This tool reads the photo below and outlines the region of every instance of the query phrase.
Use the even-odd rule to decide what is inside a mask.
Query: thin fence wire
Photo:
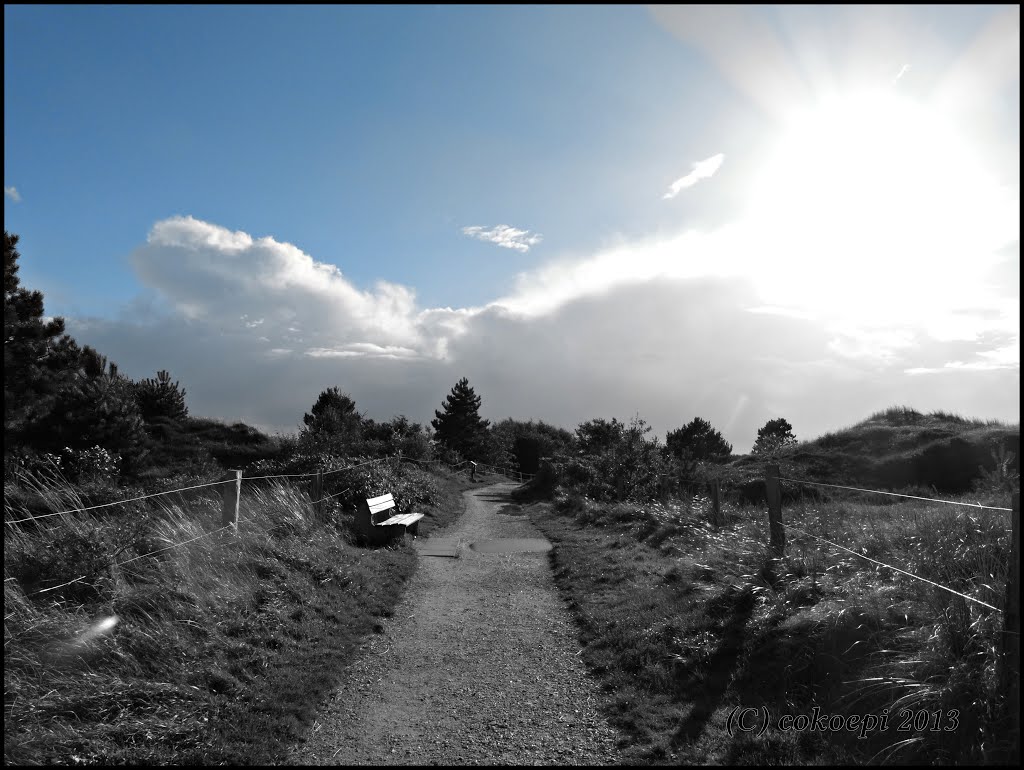
[[[234,527],[232,523],[210,532],[142,554],[120,562],[112,561],[72,580],[27,594],[25,598],[58,590],[86,579],[105,569],[122,566],[143,558],[174,549],[197,541]],[[53,516],[87,511],[172,494],[231,483],[236,483],[237,479],[232,478],[215,482],[146,495],[140,497],[93,506],[46,514],[29,518],[4,522],[8,524],[23,523]],[[243,481],[264,479],[305,477],[316,476],[315,472],[308,474],[285,474],[243,478]],[[393,458],[379,458],[366,462],[325,472],[322,475],[348,470],[391,459]],[[325,496],[312,504],[326,501],[350,491],[352,487],[347,487],[341,491]],[[4,582],[16,579],[8,576]]]
[[[788,528],[865,560],[900,573],[1001,613],[1000,609],[948,587],[864,555],[787,523]],[[5,524],[19,524],[50,517],[99,509],[157,497],[236,482],[236,478],[156,493],[114,502],[39,515],[17,520],[5,521]],[[1012,511],[1007,508],[943,500],[918,496],[796,479],[779,476],[778,480],[808,485],[886,495],[923,501],[1001,511]],[[232,527],[227,525],[209,533],[119,562],[114,562],[63,584],[34,592],[31,596],[56,590],[86,579],[100,569],[126,564],[144,557],[176,548]],[[282,474],[243,478],[242,481],[282,478],[310,478],[317,473]],[[393,458],[378,458],[358,464],[323,472],[323,476],[386,461]],[[349,491],[351,486],[341,491],[325,496],[314,504],[326,501]],[[710,484],[714,482],[679,477],[679,481],[695,484]],[[505,471],[489,464],[481,463],[479,465],[504,475],[508,475]],[[469,462],[465,460],[456,464],[446,464],[454,471]],[[418,463],[423,462],[415,458],[404,458]]]
[[[487,463],[478,463],[478,466],[485,469],[488,469],[496,474],[505,476],[509,478],[514,478],[518,476],[522,479],[533,478],[535,474],[526,474],[519,471],[505,468],[500,468]]]
[[[1009,512],[1013,509],[994,506],[988,506],[976,503],[943,500],[939,499],[871,489],[809,481],[779,476],[778,480],[802,484],[841,489],[892,496],[950,505],[956,505],[991,510]],[[713,481],[677,477],[679,481],[700,485],[712,485]],[[736,488],[736,483],[719,482],[723,488],[729,487]]]
[[[21,524],[46,518],[100,509],[178,493],[236,482],[234,478],[219,481],[140,496],[138,497],[90,506],[43,514],[26,518],[13,520],[5,520],[5,525]],[[305,474],[285,474],[251,477],[243,477],[241,481],[251,481],[265,479],[307,477],[316,476],[315,472]],[[370,461],[325,472],[323,475],[349,470],[389,459],[391,458],[380,458]]]
[[[326,476],[335,473],[353,469],[376,463],[391,460],[394,458],[378,458],[373,460],[368,461],[354,465],[323,472],[323,476]]]
[[[785,527],[827,544],[865,560],[928,584],[972,602],[979,604],[1002,614],[1003,610],[997,607],[938,583],[927,579],[886,563],[873,559],[839,544],[808,532],[787,522]],[[875,493],[939,503],[958,505],[1001,511],[1012,511],[1012,509],[968,503],[960,503],[929,498],[840,485],[827,484],[794,479],[780,476],[778,480],[871,493]],[[681,478],[680,481],[685,481],[696,484],[711,484],[715,482]]]
[[[18,524],[55,516],[77,513],[134,502],[156,497],[235,482],[235,478],[221,481],[150,494],[134,498],[91,506],[44,514],[23,519],[5,521],[5,524]]]
[[[112,562],[95,569],[84,575],[67,582],[48,588],[39,590],[26,595],[26,598],[37,595],[53,591],[84,580],[102,570],[107,568],[118,567],[148,556],[177,548],[233,527],[234,526],[229,524],[185,541],[178,543],[127,559],[121,562]]]
[[[243,476],[242,480],[247,481],[282,478],[303,478],[315,476],[315,472],[311,473],[295,474],[283,474],[249,477]]]
[[[938,499],[870,489],[866,489],[847,486],[823,483],[794,479],[780,476],[778,480],[816,486],[836,488],[878,494],[945,504],[972,507],[989,510],[1005,511],[1009,512],[1013,509],[993,506],[987,506],[977,503],[972,503],[943,500]]]
[[[829,540],[807,532],[799,528],[787,523],[786,528],[796,531],[846,552],[873,563],[887,568],[938,588],[1001,613],[1004,612],[997,607],[943,585],[859,553]]]
[[[324,496],[320,500],[310,503],[314,505],[325,501],[343,494],[351,489],[351,487],[347,487],[347,488],[339,492]]]

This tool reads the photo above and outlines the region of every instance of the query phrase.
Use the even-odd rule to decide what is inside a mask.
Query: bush
[[[598,419],[581,424],[576,430],[578,454],[561,465],[560,477],[570,489],[574,489],[596,500],[648,500],[656,498],[663,490],[670,467],[657,441],[645,437],[652,430],[641,418],[635,417],[627,425],[614,418],[610,421]]]
[[[112,479],[120,473],[121,463],[120,455],[112,453],[100,446],[96,445],[90,448],[76,450],[66,446],[61,453],[58,462],[63,473],[70,481],[91,480],[99,481]]]
[[[408,466],[396,467],[387,460],[366,464],[369,458],[352,458],[347,462],[358,466],[325,476],[324,491],[327,495],[339,493],[333,500],[350,509],[356,509],[367,499],[389,493],[393,495],[397,510],[404,513],[414,510],[417,505],[436,505],[438,498],[437,482],[433,475]]]

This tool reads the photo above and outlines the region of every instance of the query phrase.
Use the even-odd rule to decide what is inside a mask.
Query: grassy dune
[[[859,485],[875,489],[947,494],[964,494],[971,491],[982,472],[997,472],[1000,459],[1011,453],[1019,464],[1019,425],[1011,425],[992,420],[971,419],[944,412],[922,413],[907,407],[894,407],[874,414],[860,423],[801,443],[782,452],[778,458],[782,475],[826,483]],[[764,458],[746,454],[727,466],[726,476],[735,479],[763,478]]]

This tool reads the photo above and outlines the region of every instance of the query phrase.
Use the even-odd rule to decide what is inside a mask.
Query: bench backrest
[[[395,501],[391,492],[381,496],[367,499],[366,504],[369,510],[371,522],[375,523],[379,520],[383,520],[391,516],[390,511],[396,507]]]

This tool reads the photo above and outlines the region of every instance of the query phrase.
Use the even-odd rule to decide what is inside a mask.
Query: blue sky
[[[541,418],[570,428],[593,416],[644,417],[660,434],[702,415],[746,452],[764,421],[785,415],[807,439],[895,403],[1019,421],[1019,12],[1016,6],[737,7],[119,7],[4,6],[4,228],[19,235],[23,283],[44,292],[48,313],[64,316],[75,339],[94,345],[136,378],[166,367],[185,386],[193,413],[292,431],[321,389],[338,384],[371,416],[428,420],[456,379],[468,375],[490,417]]]

